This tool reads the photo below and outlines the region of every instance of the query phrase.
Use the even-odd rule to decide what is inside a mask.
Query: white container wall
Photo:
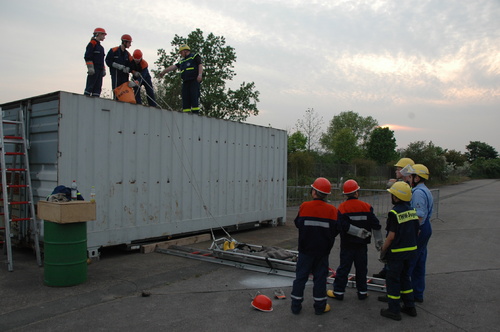
[[[75,179],[84,198],[88,199],[92,185],[96,188],[97,220],[88,222],[88,246],[90,250],[105,246],[130,243],[146,239],[196,232],[216,228],[270,220],[280,222],[285,221],[286,203],[287,136],[285,131],[271,128],[211,118],[63,92],[55,93],[1,105],[6,117],[21,107],[28,109],[29,137],[31,141],[30,160],[34,194],[39,199],[45,199],[57,185],[69,185]]]

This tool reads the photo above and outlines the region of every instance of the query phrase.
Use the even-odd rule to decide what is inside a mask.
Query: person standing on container
[[[87,46],[84,56],[87,68],[87,75],[86,86],[84,91],[84,95],[96,97],[100,97],[102,86],[103,78],[106,74],[104,59],[105,53],[103,46],[101,44],[107,34],[104,28],[96,28],[93,33],[93,36]]]
[[[110,70],[113,91],[117,87],[124,83],[129,81],[129,76],[131,64],[131,56],[127,50],[131,45],[132,41],[132,37],[128,34],[124,34],[121,38],[121,45],[110,49],[107,54],[105,59],[106,63]]]
[[[133,61],[131,62],[132,66],[132,73],[134,77],[139,83],[135,90],[135,96],[137,104],[142,104],[142,100],[140,91],[142,86],[146,87],[145,88],[149,107],[150,106],[156,107],[155,95],[153,87],[150,73],[148,69],[148,64],[143,58],[143,54],[141,50],[137,49],[133,53]]]
[[[418,245],[417,256],[410,268],[411,277],[415,300],[417,302],[422,303],[424,298],[426,268],[427,250],[427,246],[432,233],[431,221],[430,220],[433,210],[433,198],[432,194],[425,183],[429,178],[429,171],[427,167],[421,164],[416,164],[411,167],[413,191],[412,192],[411,206],[416,210],[419,221]]]
[[[300,207],[298,214],[294,221],[299,232],[298,243],[298,259],[296,267],[296,278],[293,283],[293,288],[291,294],[292,303],[291,310],[293,314],[299,314],[302,308],[305,285],[308,280],[311,272],[314,278],[313,294],[315,314],[320,315],[331,310],[330,306],[327,302],[326,285],[329,263],[329,255],[334,243],[335,237],[338,234],[337,229],[337,210],[333,205],[329,204],[325,201],[326,197],[331,193],[331,183],[325,178],[320,177],[316,179],[312,185],[311,194],[313,201],[304,202]]]
[[[388,213],[386,231],[387,229],[387,236],[383,244],[380,255],[380,260],[385,262],[387,266],[386,286],[387,294],[379,297],[379,301],[388,302],[388,309],[381,309],[380,314],[384,317],[399,321],[401,318],[401,312],[411,316],[417,316],[410,274],[410,265],[417,255],[417,239],[419,228],[419,223],[417,213],[411,206],[412,192],[410,186],[406,183],[402,181],[398,181],[391,186],[387,191],[391,194],[391,200],[394,206]],[[403,306],[399,303],[403,301]]]
[[[203,68],[202,59],[200,55],[196,53],[191,53],[190,47],[186,44],[184,44],[179,47],[179,52],[183,59],[178,63],[170,66],[165,69],[159,74],[160,78],[163,78],[165,74],[174,70],[179,69],[181,74],[182,82],[182,94],[183,112],[190,112],[194,114],[198,114],[200,110],[199,104],[200,92],[200,85],[203,75]]]
[[[367,288],[367,266],[368,262],[367,255],[367,245],[371,242],[371,237],[362,238],[352,235],[347,232],[342,230],[340,233],[341,238],[340,253],[340,264],[336,271],[336,274],[332,290],[327,291],[328,296],[337,300],[343,300],[345,291],[348,281],[349,273],[354,262],[355,269],[357,294],[359,300],[363,300],[368,297]],[[380,222],[374,213],[371,205],[358,199],[360,187],[355,180],[350,179],[345,182],[343,186],[343,193],[346,197],[346,201],[342,202],[338,207],[338,219],[339,225],[352,225],[364,229],[368,232],[378,233],[375,237],[375,244],[379,252],[383,242]]]

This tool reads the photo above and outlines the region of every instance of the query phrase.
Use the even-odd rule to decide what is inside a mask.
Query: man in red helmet
[[[302,304],[304,296],[304,289],[311,273],[314,277],[313,296],[315,313],[319,315],[324,313],[330,311],[330,307],[327,303],[326,284],[328,274],[329,260],[329,255],[334,243],[335,236],[338,234],[337,229],[337,210],[333,205],[329,204],[325,201],[327,196],[331,193],[331,183],[325,178],[320,177],[316,179],[312,185],[311,194],[314,200],[305,202],[301,205],[297,216],[295,219],[295,224],[299,231],[298,246],[298,259],[296,267],[296,278],[293,283],[293,288],[291,294],[292,303],[291,310],[293,314],[299,314],[302,308]]]
[[[146,95],[148,102],[149,106],[157,107],[155,99],[155,95],[153,87],[150,73],[148,69],[148,64],[143,58],[143,54],[141,50],[137,49],[133,53],[131,62],[132,66],[132,73],[135,79],[139,82],[138,86],[134,88],[135,92],[136,103],[140,105],[142,102],[141,94],[140,92],[141,86],[145,86]]]
[[[357,294],[359,300],[363,300],[367,298],[367,246],[370,242],[370,237],[363,238],[353,235],[344,229],[349,229],[346,225],[353,225],[370,233],[373,231],[381,233],[377,236],[380,240],[376,245],[379,251],[383,243],[380,222],[374,213],[371,205],[358,199],[360,187],[355,180],[350,179],[345,182],[343,186],[343,193],[347,199],[338,206],[338,221],[341,226],[340,264],[337,269],[335,279],[333,286],[334,290],[328,290],[327,295],[337,300],[343,300],[349,273],[354,262],[355,269]]]
[[[110,49],[107,54],[105,59],[106,63],[110,69],[111,78],[112,82],[112,90],[124,83],[129,81],[129,76],[131,64],[131,56],[127,50],[131,45],[132,41],[132,37],[128,34],[124,34],[121,38],[121,45]]]
[[[101,43],[107,34],[104,28],[96,28],[93,33],[93,36],[87,46],[84,56],[87,67],[87,75],[86,86],[83,94],[89,96],[99,97],[101,92],[103,78],[106,74],[104,59],[104,49]]]

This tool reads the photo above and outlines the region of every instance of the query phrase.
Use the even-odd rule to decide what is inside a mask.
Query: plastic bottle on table
[[[93,186],[91,187],[90,196],[90,201],[91,203],[95,203],[95,198],[96,194],[95,191],[95,187]]]
[[[77,187],[76,180],[73,180],[71,187],[71,200],[77,200]]]

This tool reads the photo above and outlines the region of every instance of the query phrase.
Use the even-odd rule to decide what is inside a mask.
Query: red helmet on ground
[[[133,58],[138,60],[142,59],[143,55],[142,51],[138,49],[136,49],[133,53]]]
[[[93,31],[94,34],[101,33],[105,35],[107,35],[107,34],[105,30],[105,29],[98,27],[99,28],[95,28],[94,33]]]
[[[318,177],[311,186],[314,189],[321,193],[326,194],[331,194],[331,184],[329,180],[323,177]]]
[[[128,34],[124,34],[123,36],[122,34],[121,40],[123,41],[127,41],[132,42],[132,37]]]
[[[272,300],[268,297],[264,295],[260,294],[253,299],[253,300],[251,304],[254,308],[260,310],[260,311],[269,312],[273,310],[272,305]]]
[[[345,195],[353,193],[359,190],[360,188],[358,184],[355,180],[350,179],[345,182],[343,186],[343,194],[345,194]]]

